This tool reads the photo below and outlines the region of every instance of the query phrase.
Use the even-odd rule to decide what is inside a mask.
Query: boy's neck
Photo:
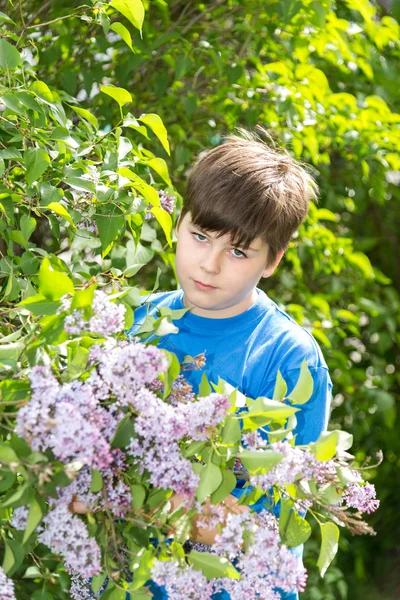
[[[228,318],[236,316],[248,310],[252,306],[254,305],[257,300],[257,292],[255,288],[246,298],[237,304],[232,306],[220,309],[208,309],[196,306],[189,301],[184,292],[183,297],[183,303],[185,307],[190,309],[191,314],[202,317],[212,319]]]

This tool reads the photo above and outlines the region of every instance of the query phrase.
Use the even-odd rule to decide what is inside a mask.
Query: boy
[[[289,393],[297,381],[302,360],[306,360],[314,381],[313,396],[297,413],[296,444],[306,444],[317,439],[327,426],[330,401],[331,385],[327,367],[319,347],[310,333],[298,325],[256,286],[261,278],[270,277],[278,265],[291,238],[307,214],[309,201],[316,199],[317,186],[309,174],[287,153],[273,149],[248,132],[240,129],[240,136],[231,136],[221,145],[203,155],[190,172],[182,209],[177,225],[176,271],[181,290],[157,293],[148,298],[150,313],[156,315],[159,308],[190,309],[175,323],[180,332],[161,337],[157,346],[173,351],[181,363],[186,355],[196,356],[205,353],[205,365],[199,370],[185,371],[184,375],[196,393],[204,370],[210,382],[218,382],[218,375],[252,399],[263,395],[271,399],[278,368],[286,381]],[[135,311],[135,324],[130,333],[137,331],[148,310],[145,304]],[[155,598],[167,598],[162,589],[151,586]],[[296,600],[297,593],[282,595],[285,600]],[[238,498],[242,492],[239,487],[231,493]],[[261,499],[255,509],[263,509]],[[301,561],[301,546],[297,552]]]

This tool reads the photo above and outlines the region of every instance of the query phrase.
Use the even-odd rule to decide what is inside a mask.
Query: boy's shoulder
[[[328,368],[319,345],[312,334],[310,330],[296,322],[285,310],[261,291],[262,296],[262,300],[265,310],[261,329],[259,333],[258,342],[259,346],[264,346],[268,353],[274,348],[273,354],[275,361],[286,365],[290,368],[299,368],[303,360],[306,359],[308,366],[314,368]]]

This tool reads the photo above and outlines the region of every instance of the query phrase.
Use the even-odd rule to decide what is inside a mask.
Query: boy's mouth
[[[208,285],[196,280],[193,280],[196,285],[199,289],[208,290],[217,289],[213,286]]]

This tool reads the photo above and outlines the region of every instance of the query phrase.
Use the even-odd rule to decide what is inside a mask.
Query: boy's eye
[[[239,254],[240,255],[234,254],[235,257],[240,258],[247,258],[246,254],[242,251],[236,248],[233,248],[232,251],[234,252],[238,252]]]
[[[203,238],[203,240],[197,240],[199,241],[203,241],[207,239],[206,236],[203,235],[195,232],[193,232],[193,235],[199,237],[199,238]]]

